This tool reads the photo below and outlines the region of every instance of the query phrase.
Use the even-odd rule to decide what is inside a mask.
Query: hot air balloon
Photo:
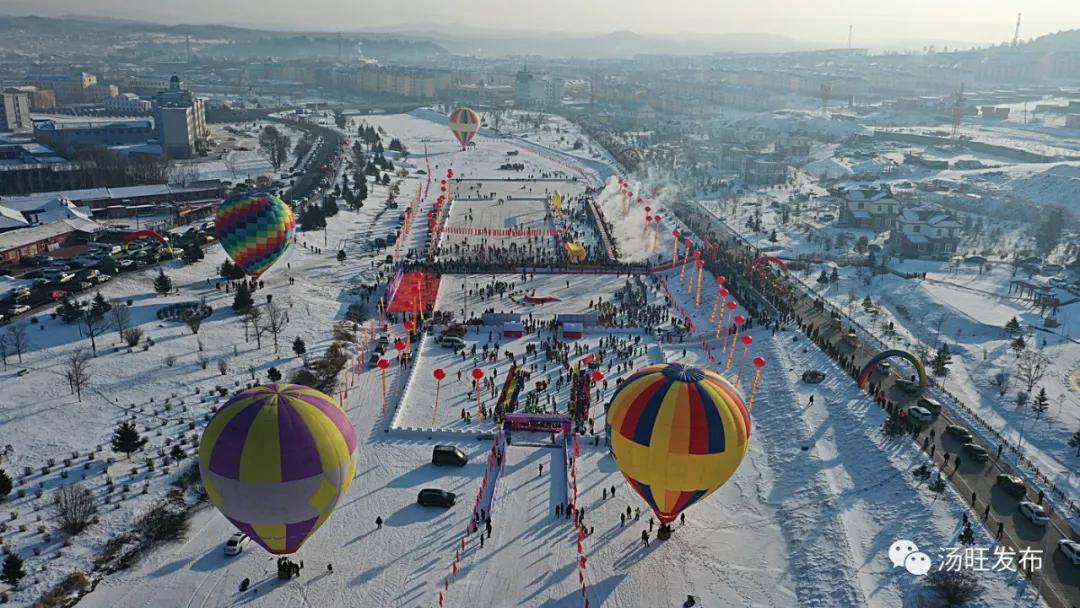
[[[248,193],[228,198],[219,205],[215,219],[216,236],[229,256],[247,275],[258,277],[271,267],[284,253],[293,237],[296,224],[293,212],[283,200],[269,193]]]
[[[463,149],[467,147],[474,137],[480,126],[480,117],[475,111],[469,108],[461,108],[452,112],[449,116],[449,125],[455,137],[462,146]]]
[[[280,383],[258,386],[238,393],[217,411],[202,434],[199,450],[199,464],[203,483],[210,500],[219,511],[242,532],[273,554],[293,554],[330,516],[349,488],[356,470],[357,442],[353,425],[335,400],[316,390],[301,385]]]
[[[676,364],[660,364],[644,368],[632,374],[619,386],[611,400],[607,420],[611,433],[611,449],[618,467],[633,488],[653,510],[661,523],[660,539],[670,535],[669,523],[688,507],[718,489],[735,473],[748,448],[751,429],[750,418],[741,395],[727,379],[712,371]]]

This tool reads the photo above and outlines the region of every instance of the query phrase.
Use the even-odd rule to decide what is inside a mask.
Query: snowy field
[[[451,312],[461,318],[478,316],[482,310],[493,309],[495,313],[520,314],[524,319],[549,320],[560,314],[583,314],[591,311],[588,303],[602,300],[608,302],[613,300],[616,292],[625,286],[626,277],[613,274],[584,275],[532,274],[523,282],[520,274],[468,275],[455,274],[443,276],[434,309]],[[486,296],[486,289],[495,282],[512,284],[508,293],[502,297],[495,293]],[[558,299],[550,302],[530,303],[523,300],[526,296]]]
[[[889,440],[879,432],[885,415],[831,361],[801,338],[754,329],[751,353],[770,361],[754,406],[750,450],[731,482],[687,512],[686,526],[677,525],[672,541],[641,544],[649,514],[602,447],[584,440],[577,468],[580,505],[586,508],[587,595],[591,607],[675,606],[692,593],[706,606],[917,606],[918,579],[890,564],[886,550],[897,537],[913,540],[936,561],[957,534],[964,501],[950,491],[935,495],[909,473],[924,460],[909,440]],[[236,558],[224,558],[221,547],[234,528],[211,508],[196,514],[189,536],[146,555],[134,568],[105,578],[81,604],[93,608],[252,606],[434,606],[442,590],[448,606],[581,607],[574,528],[564,519],[555,520],[554,507],[567,499],[564,454],[543,436],[509,447],[496,485],[483,486],[494,529],[481,548],[476,533],[460,549],[474,497],[481,489],[491,442],[455,433],[407,433],[391,429],[381,414],[381,373],[367,368],[344,377],[350,394],[343,404],[361,442],[356,480],[334,515],[294,557],[305,562],[300,578],[283,582],[273,577],[273,558],[253,544]],[[329,346],[331,325],[359,298],[353,286],[380,280],[376,254],[359,245],[373,231],[390,230],[399,214],[383,211],[381,186],[358,214],[344,211],[330,220],[327,234],[305,234],[268,275],[256,303],[269,293],[291,312],[278,354],[268,336],[258,348],[228,307],[233,296],[206,284],[223,257],[219,248],[209,248],[206,260],[190,266],[167,265],[180,295],[151,296],[152,273],[124,276],[104,285],[103,296],[135,302],[134,317],[156,344],[146,352],[112,351],[116,332],[99,336],[93,387],[78,404],[56,372],[64,355],[89,343],[45,312],[36,314],[45,330],[31,328],[36,347],[22,356],[29,375],[17,376],[13,365],[0,376],[0,421],[15,452],[4,460],[6,470],[41,469],[47,458],[94,450],[134,403],[141,430],[165,418],[161,437],[151,427],[149,448],[129,463],[105,448],[94,457],[97,468],[113,457],[110,474],[126,481],[129,468],[170,441],[196,434],[213,404],[200,400],[214,385],[264,381],[269,366],[288,373],[300,365],[290,346],[299,335],[314,355]],[[445,277],[435,308],[451,311],[492,309],[545,319],[557,314],[589,312],[588,300],[610,300],[627,279],[612,275],[540,275],[521,284],[519,275]],[[37,471],[17,485],[30,493],[4,504],[28,530],[2,539],[24,556],[32,573],[14,599],[23,606],[73,569],[87,569],[93,554],[168,486],[166,476],[154,476],[147,497],[129,497],[66,547],[42,541],[33,517],[49,497],[32,495],[39,479],[55,487],[59,471],[75,468],[57,466],[43,478]],[[446,127],[421,110],[414,114],[364,117],[410,147],[409,170],[430,165],[433,178],[452,165],[457,176],[495,179],[509,149],[543,170],[567,170],[576,160],[511,140],[477,136],[477,147],[461,153]],[[462,404],[453,356],[425,340],[401,416],[416,426],[431,426],[433,367],[446,368],[437,426],[454,429]],[[708,328],[716,283],[706,275],[703,304],[696,308],[676,270],[663,273],[673,295],[705,334],[674,343],[651,343],[632,365],[667,360],[719,367],[720,345]],[[1017,575],[981,574],[984,607],[1040,604]],[[153,313],[163,304],[204,298],[215,312],[195,336],[185,326],[157,320]],[[510,291],[554,296],[562,301],[530,306],[509,298],[467,296],[494,280],[517,283]],[[435,468],[430,463],[431,446],[447,442],[463,449],[471,462],[463,468]],[[457,505],[447,510],[416,506],[416,492],[428,486],[458,493]],[[803,369],[825,370],[828,380],[815,388],[797,381]],[[629,256],[641,255],[631,226],[616,236]],[[581,342],[588,353],[595,353],[604,329],[595,329]],[[620,528],[619,513],[640,506],[641,517]],[[430,209],[438,192],[437,182],[420,204],[421,214]],[[425,182],[412,177],[402,188],[403,198]],[[522,350],[536,335],[499,346]],[[423,230],[414,226],[407,247],[424,240]],[[87,476],[93,492],[103,498],[102,482]],[[346,263],[337,262],[335,243],[346,248]],[[487,333],[467,336],[482,349]],[[388,380],[396,387],[400,370],[392,365]],[[215,368],[218,359],[228,362],[225,377]],[[977,527],[977,544],[992,544]],[[210,360],[206,370],[199,363],[200,351]],[[460,571],[450,573],[457,551]],[[237,590],[245,577],[253,589]],[[325,247],[320,255],[302,245]]]

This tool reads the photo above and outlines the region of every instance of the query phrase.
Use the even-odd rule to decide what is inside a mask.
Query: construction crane
[[[964,83],[961,81],[960,89],[955,92],[955,100],[953,110],[953,128],[951,138],[954,143],[958,141],[960,125],[963,117],[963,106],[966,99],[964,95]]]
[[[1012,47],[1017,47],[1019,43],[1019,36],[1021,24],[1022,13],[1018,13],[1014,35],[1012,43]]]

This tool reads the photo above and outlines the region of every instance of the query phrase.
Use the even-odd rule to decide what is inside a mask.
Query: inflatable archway
[[[572,264],[583,263],[586,258],[586,251],[581,243],[573,242],[566,242],[564,245],[567,261]]]
[[[864,386],[867,379],[880,362],[886,359],[894,357],[900,357],[912,363],[916,370],[918,375],[920,387],[926,388],[928,381],[924,366],[918,357],[907,351],[897,350],[886,350],[876,355],[869,360],[859,373],[857,382],[860,387]]]
[[[751,262],[749,269],[753,271],[766,264],[771,264],[781,269],[784,273],[788,272],[787,264],[780,258],[773,256],[761,256]]]
[[[132,241],[144,238],[152,238],[162,243],[166,251],[170,253],[173,252],[172,247],[168,239],[156,231],[148,230],[141,230],[127,234],[124,239],[124,248],[126,249],[129,243]]]

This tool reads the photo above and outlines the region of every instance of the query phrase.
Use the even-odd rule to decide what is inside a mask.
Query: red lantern
[[[415,323],[411,320],[407,320],[403,323],[404,327],[407,331],[411,331],[415,329]]]
[[[651,222],[652,220],[652,216],[650,215],[646,215],[645,218],[647,223]]]
[[[651,212],[651,206],[645,206],[644,209],[647,215],[648,214]]]
[[[701,252],[700,250],[696,250],[693,252],[693,256],[696,258],[700,258],[701,256]]]
[[[448,178],[452,178],[454,175],[454,170],[453,172],[452,168],[448,168],[447,173]]]
[[[484,373],[482,369],[478,368],[474,368],[471,373],[472,378],[475,380],[479,380],[484,377]]]
[[[594,382],[599,382],[603,380],[604,378],[604,373],[598,370],[592,373],[592,378]]]
[[[727,309],[732,311],[736,309],[737,308],[737,304],[733,301],[729,301],[726,305]]]
[[[381,369],[386,369],[389,367],[390,363],[388,359],[383,358],[379,360],[377,365]]]
[[[763,368],[766,364],[766,360],[762,357],[759,356],[754,358],[752,362],[755,367],[759,369]]]
[[[681,232],[678,228],[674,228],[672,232],[673,237],[677,239],[681,237]]]
[[[405,342],[401,340],[397,340],[394,345],[396,350],[401,351],[405,350],[406,346]]]
[[[634,195],[635,194],[631,191],[629,191],[628,194],[628,196],[632,198]]]
[[[716,280],[718,284],[722,285],[726,283],[726,277],[722,275],[719,275]]]
[[[728,297],[729,293],[729,291],[728,290],[724,288],[720,288],[718,292],[720,296],[724,298]]]
[[[697,258],[696,263],[696,267],[699,269],[703,269],[705,264],[703,260]]]
[[[446,376],[446,372],[441,368],[436,368],[433,373],[434,378],[439,381],[443,380]]]
[[[746,318],[742,315],[736,315],[734,318],[734,322],[737,326],[741,326],[742,325],[746,322]]]
[[[654,217],[654,221],[658,223],[661,221],[661,216],[659,215],[655,215]]]
[[[583,357],[582,362],[587,365],[591,364],[594,360],[594,355],[590,354]]]
[[[752,337],[749,335],[744,335],[741,339],[742,344],[747,347],[751,345],[753,341]]]
[[[689,248],[690,247],[691,247],[693,243],[691,239],[690,238],[686,238],[684,241],[684,245]]]

